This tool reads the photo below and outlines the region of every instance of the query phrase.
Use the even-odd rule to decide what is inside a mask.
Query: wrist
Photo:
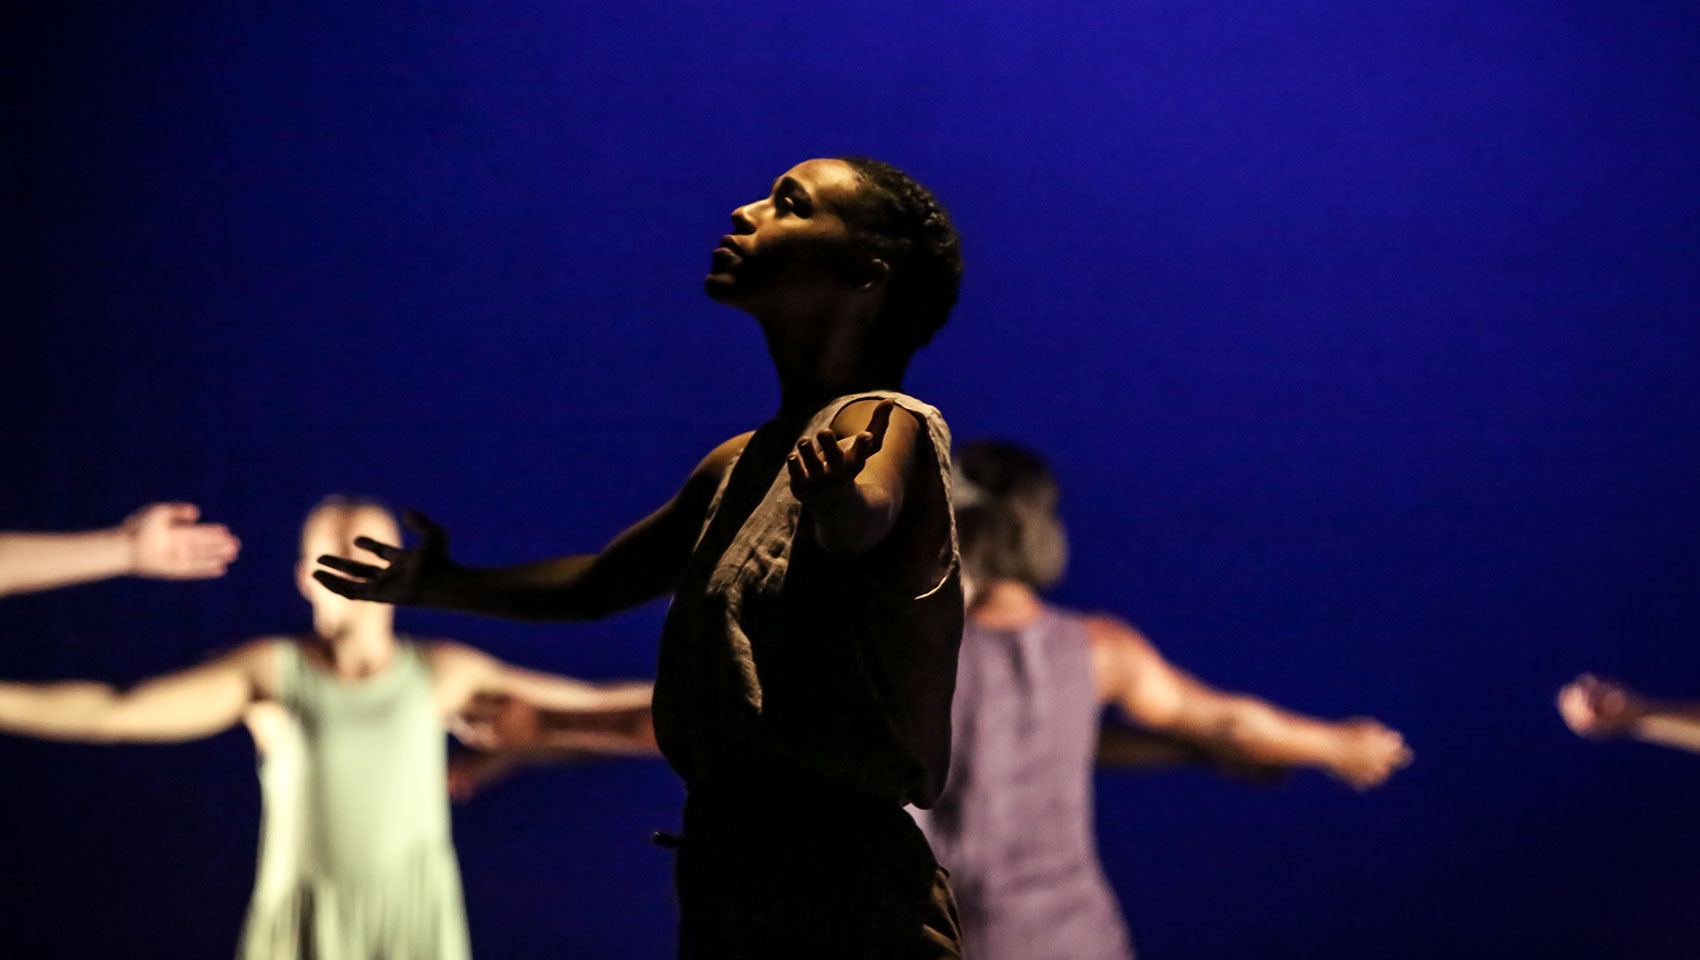
[[[810,487],[798,498],[801,504],[818,518],[840,514],[854,508],[861,499],[855,479],[851,478],[830,485]]]
[[[1649,724],[1655,722],[1661,711],[1660,704],[1643,701],[1632,701],[1626,704],[1618,721],[1602,732],[1609,736],[1630,737],[1645,737]]]
[[[97,531],[93,535],[101,555],[108,558],[113,575],[128,576],[139,574],[142,566],[139,554],[139,541],[138,532],[133,523],[127,521],[116,526]]]
[[[1333,774],[1344,777],[1356,769],[1360,761],[1359,738],[1356,731],[1347,725],[1334,729],[1320,767]]]
[[[828,552],[838,553],[854,548],[853,537],[847,535],[849,529],[853,527],[860,499],[853,480],[827,487],[815,489],[799,501],[810,516],[816,543]]]

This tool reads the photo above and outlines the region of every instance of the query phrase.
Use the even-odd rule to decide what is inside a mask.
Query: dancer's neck
[[[394,659],[397,645],[391,617],[374,617],[346,622],[331,630],[321,630],[316,639],[316,651],[333,673],[344,679],[358,679],[373,676],[384,671]]]
[[[1010,580],[996,580],[977,593],[970,615],[975,624],[990,629],[1018,629],[1029,625],[1041,615],[1045,606],[1036,591],[1022,582]]]
[[[903,366],[894,367],[881,356],[870,356],[858,325],[819,317],[815,323],[762,323],[768,349],[778,377],[781,395],[780,416],[804,416],[814,413],[832,399],[854,393],[873,390],[902,390]]]

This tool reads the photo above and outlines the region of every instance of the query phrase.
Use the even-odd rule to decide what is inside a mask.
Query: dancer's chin
[[[708,297],[718,302],[730,304],[735,304],[739,298],[737,281],[728,274],[721,272],[712,272],[706,276],[704,283],[704,290]]]

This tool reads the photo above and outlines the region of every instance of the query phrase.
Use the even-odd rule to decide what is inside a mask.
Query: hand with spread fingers
[[[314,570],[313,578],[333,592],[350,599],[398,605],[438,606],[443,604],[459,567],[449,559],[447,533],[420,512],[409,510],[404,515],[404,524],[420,536],[418,545],[412,548],[388,544],[366,537],[358,537],[353,544],[384,562],[383,566],[332,555],[319,556],[316,561],[327,569]]]
[[[868,460],[882,449],[895,405],[892,400],[883,400],[875,407],[866,429],[853,436],[841,438],[831,429],[823,429],[813,438],[800,439],[796,451],[787,458],[787,465],[792,493],[805,505],[847,488],[862,471]]]
[[[130,543],[134,573],[138,576],[160,579],[202,579],[222,576],[239,551],[241,542],[222,524],[199,523],[200,511],[194,503],[153,503],[134,512],[124,521],[122,528]]]
[[[160,502],[140,507],[121,523],[107,528],[69,532],[0,532],[0,595],[32,592],[126,576],[173,580],[193,580],[221,577],[240,552],[240,542],[225,525],[200,522],[200,507],[187,502]]]

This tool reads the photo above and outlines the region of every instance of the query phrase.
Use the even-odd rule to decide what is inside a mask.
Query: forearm
[[[1189,767],[1207,767],[1220,774],[1250,783],[1269,784],[1281,781],[1289,768],[1278,764],[1262,763],[1200,743],[1162,734],[1136,731],[1109,723],[1101,729],[1096,763],[1100,769],[1145,771]]]
[[[1657,703],[1646,706],[1640,717],[1630,725],[1629,731],[1636,739],[1692,752],[1700,753],[1700,704],[1684,703]]]
[[[1182,740],[1157,734],[1134,731],[1118,725],[1106,725],[1100,731],[1096,756],[1098,767],[1121,769],[1148,769],[1188,765],[1206,762],[1210,755],[1205,748]]]
[[[1299,768],[1333,769],[1341,760],[1342,743],[1337,725],[1281,709],[1251,697],[1231,697],[1219,716],[1210,726],[1212,746],[1229,758],[1254,765]]]
[[[10,733],[47,739],[94,742],[116,740],[113,721],[119,696],[115,689],[104,684],[80,680],[40,685],[0,682],[0,729]]]
[[[481,568],[461,567],[443,577],[443,582],[422,595],[422,605],[436,608],[519,620],[588,620],[605,615],[589,585],[596,555],[575,555],[530,563],[499,567]]]
[[[551,702],[536,702],[540,708],[582,715],[627,715],[637,712],[647,713],[651,708],[653,697],[653,684],[648,681],[629,681],[594,683],[580,683],[584,689],[579,691],[565,691]]]
[[[484,683],[482,692],[497,692],[516,698],[536,710],[588,714],[649,709],[652,698],[652,684],[646,681],[590,682],[560,675],[510,666],[502,666],[499,678]]]
[[[125,575],[134,571],[133,542],[121,527],[74,533],[0,533],[0,595],[38,591]]]
[[[643,706],[587,712],[551,711],[539,715],[537,747],[551,754],[574,756],[585,754],[656,755],[659,751],[655,738],[652,713],[647,703]]]
[[[867,552],[884,539],[894,524],[901,506],[900,499],[882,484],[853,482],[818,495],[807,506],[817,543],[829,553],[854,556]]]

